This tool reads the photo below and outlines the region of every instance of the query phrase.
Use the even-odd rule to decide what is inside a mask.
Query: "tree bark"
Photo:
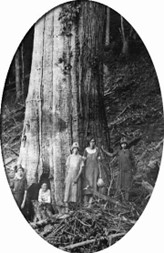
[[[76,22],[73,22],[69,33],[63,32],[63,24],[60,19],[64,7],[59,7],[46,14],[35,26],[33,56],[28,95],[26,101],[26,108],[23,133],[18,164],[21,164],[26,170],[27,181],[29,186],[33,183],[39,182],[41,176],[43,172],[49,173],[53,203],[62,204],[64,192],[65,164],[68,155],[73,141],[79,141],[82,152],[87,143],[87,138],[93,134],[97,140],[97,144],[109,145],[109,137],[103,97],[103,64],[101,56],[103,55],[104,39],[104,27],[105,7],[96,3],[90,2],[80,2],[80,12],[76,18]],[[69,3],[68,8],[72,5],[75,3]]]
[[[123,56],[128,56],[129,50],[129,40],[128,36],[125,35],[124,22],[123,18],[124,17],[120,16],[121,20],[121,28],[122,42],[123,46],[122,44],[122,52],[121,52]]]
[[[22,99],[24,102],[25,100],[25,75],[24,71],[25,73],[24,60],[24,47],[23,42],[22,42],[20,50],[21,50],[21,91],[22,95],[21,93]]]
[[[106,33],[105,46],[109,46],[110,44],[110,8],[107,7],[106,10]]]
[[[18,101],[21,97],[21,86],[20,71],[20,50],[18,49],[15,56],[15,77],[16,93],[16,98]]]
[[[103,97],[104,96],[103,83],[103,60],[102,58],[105,41],[105,6],[101,6],[98,4],[90,2],[86,2],[82,5],[80,18],[78,28],[77,44],[79,45],[79,57],[75,60],[77,60],[78,72],[79,73],[77,82],[78,86],[79,100],[79,129],[80,143],[82,147],[87,146],[86,140],[88,136],[93,135],[96,137],[98,146],[103,142],[105,146],[109,145],[109,137]]]

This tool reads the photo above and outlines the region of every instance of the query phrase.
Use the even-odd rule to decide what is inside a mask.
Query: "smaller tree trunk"
[[[110,42],[110,8],[107,8],[106,21],[106,35],[105,42],[105,46],[109,46]]]
[[[15,56],[15,77],[16,93],[16,99],[19,100],[20,100],[21,96],[21,86],[20,71],[20,50],[18,49]]]
[[[124,23],[122,15],[121,17],[121,28],[122,42],[123,43],[122,50],[121,54],[124,56],[128,56],[129,48],[129,44],[128,37],[125,36]]]

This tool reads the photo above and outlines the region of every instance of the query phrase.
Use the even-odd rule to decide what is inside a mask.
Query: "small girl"
[[[104,153],[111,157],[117,155],[118,157],[119,174],[118,177],[118,186],[117,184],[118,189],[116,189],[122,193],[125,200],[126,201],[130,200],[129,199],[129,194],[132,184],[133,174],[135,170],[135,164],[134,159],[132,153],[128,148],[128,143],[126,138],[124,137],[122,137],[120,142],[121,150],[120,150],[117,152],[111,153],[107,152],[102,146],[102,151],[103,149]]]
[[[65,189],[64,200],[66,209],[65,210],[66,213],[68,213],[68,202],[72,202],[77,203],[75,202],[80,202],[81,198],[81,175],[83,168],[84,165],[82,157],[79,153],[79,144],[76,142],[74,142],[71,148],[71,152],[72,154],[68,156],[66,163],[66,170]]]
[[[49,190],[46,183],[43,183],[39,191],[38,201],[41,203],[49,203],[50,205],[51,201],[50,188]]]
[[[42,213],[43,218],[51,217],[53,213],[53,211],[51,203],[51,194],[50,189],[48,189],[47,183],[43,183],[39,191],[38,199],[39,205],[39,212]]]

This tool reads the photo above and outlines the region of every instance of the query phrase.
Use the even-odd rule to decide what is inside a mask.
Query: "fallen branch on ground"
[[[148,194],[151,194],[153,190],[153,186],[149,183],[148,182],[143,180],[142,182],[142,186],[150,193]]]
[[[66,250],[72,249],[83,246],[85,246],[85,245],[93,243],[98,240],[102,240],[106,239],[110,240],[111,244],[112,239],[117,237],[121,237],[125,235],[125,233],[117,233],[119,234],[114,234],[107,237],[108,238],[102,237],[93,239],[77,243],[70,245],[60,248],[60,249],[64,250],[68,249]]]

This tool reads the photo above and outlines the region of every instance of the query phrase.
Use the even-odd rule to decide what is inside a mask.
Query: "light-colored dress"
[[[96,148],[92,150],[90,148],[86,148],[83,155],[86,160],[85,164],[84,175],[84,188],[88,187],[88,186],[92,188],[93,191],[96,191],[97,189],[97,182],[99,175],[99,168],[98,159],[100,159],[100,155],[99,150],[96,146]],[[90,193],[85,190],[85,194],[90,194]]]
[[[72,154],[67,158],[66,164],[67,172],[66,170],[65,188],[64,202],[80,202],[81,198],[81,177],[79,177],[77,182],[75,185],[74,182],[75,180],[78,175],[80,170],[83,165],[83,160],[81,155],[77,154],[78,155]]]
[[[42,190],[42,187],[39,191],[38,201],[42,203],[51,203],[51,199],[50,190],[48,189],[45,191]]]

